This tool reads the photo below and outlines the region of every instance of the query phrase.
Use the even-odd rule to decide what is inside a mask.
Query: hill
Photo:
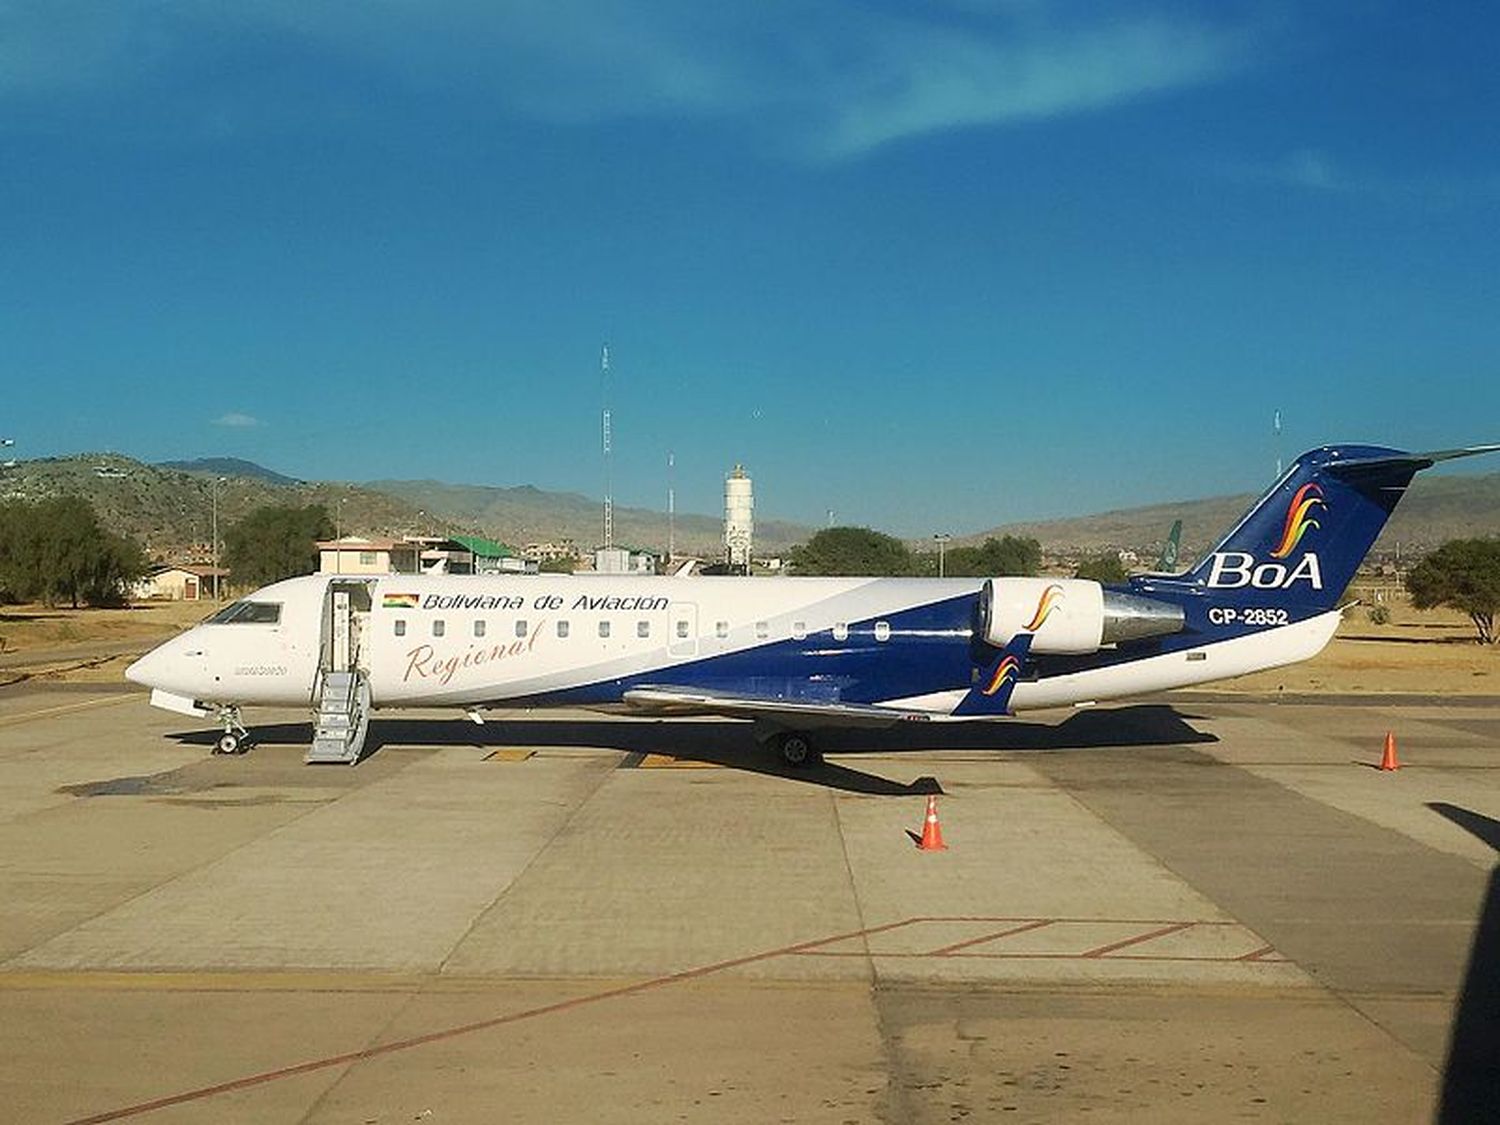
[[[156,462],[158,468],[173,469],[196,475],[232,477],[262,480],[275,485],[294,486],[304,482],[278,473],[252,462],[238,458],[218,457],[176,461]]]
[[[513,544],[571,539],[581,545],[593,546],[602,535],[601,501],[580,494],[545,491],[532,486],[504,487],[450,484],[429,480],[379,480],[367,482],[363,487],[398,498],[448,522],[491,529]],[[668,519],[663,511],[615,506],[614,513],[615,542],[635,547],[665,548],[668,537]],[[721,518],[678,512],[675,522],[675,539],[678,552],[714,555],[721,549],[723,529]],[[757,521],[755,531],[756,552],[779,553],[808,538],[815,529],[782,521]]]
[[[1174,520],[1183,520],[1181,544],[1183,562],[1200,557],[1222,537],[1257,499],[1247,494],[1151,505],[1067,519],[1006,524],[954,542],[977,543],[989,536],[1017,535],[1037,538],[1051,553],[1090,553],[1113,548],[1137,551],[1145,561],[1154,560]],[[1402,551],[1424,552],[1451,538],[1500,533],[1500,473],[1482,475],[1418,476],[1376,544],[1376,552],[1393,552],[1399,542]]]
[[[323,504],[344,532],[378,536],[420,533],[477,533],[515,545],[536,541],[570,539],[590,550],[601,537],[600,502],[578,494],[545,491],[531,486],[508,488],[446,484],[434,481],[380,481],[361,484],[298,481],[246,461],[215,459],[147,464],[115,454],[93,454],[25,461],[0,476],[0,497],[31,499],[78,494],[91,502],[108,528],[133,536],[154,550],[210,541],[216,478],[227,478],[216,489],[220,532],[255,508],[269,504]],[[668,539],[668,520],[663,512],[617,506],[615,513],[616,542],[634,547],[663,549]],[[676,521],[677,550],[716,555],[723,536],[718,518],[680,513]],[[769,520],[757,526],[757,547],[769,552],[782,551],[811,534],[811,529]]]

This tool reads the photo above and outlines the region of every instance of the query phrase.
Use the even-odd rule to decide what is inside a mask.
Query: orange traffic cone
[[[943,841],[937,811],[937,804],[935,795],[928,795],[924,827],[920,840],[917,845],[919,850],[927,851],[946,850],[947,846]]]
[[[1399,769],[1400,765],[1397,756],[1395,740],[1392,732],[1388,731],[1385,736],[1382,758],[1378,768],[1382,771],[1394,771]]]

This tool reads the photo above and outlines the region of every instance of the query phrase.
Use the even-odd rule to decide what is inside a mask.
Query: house
[[[538,568],[537,560],[522,558],[516,551],[504,544],[477,536],[455,535],[451,540],[465,549],[469,554],[469,572],[478,574],[513,573],[536,573]]]
[[[165,564],[153,568],[132,587],[131,595],[134,600],[179,600],[194,601],[212,598],[215,593],[215,578],[221,587],[225,584],[229,574],[227,569],[201,565]]]
[[[417,573],[419,568],[418,558],[424,544],[407,540],[387,539],[374,539],[347,535],[334,540],[319,541],[316,545],[320,553],[319,574],[373,575],[393,573]]]

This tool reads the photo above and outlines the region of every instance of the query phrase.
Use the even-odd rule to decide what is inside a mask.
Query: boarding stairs
[[[313,740],[305,759],[306,763],[340,763],[354,765],[359,759],[367,737],[370,706],[370,691],[368,681],[363,671],[356,669],[347,671],[328,670],[323,673],[317,703]]]

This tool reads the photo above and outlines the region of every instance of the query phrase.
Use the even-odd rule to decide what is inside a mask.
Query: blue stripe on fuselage
[[[593,705],[616,702],[633,687],[667,684],[710,691],[745,693],[767,698],[869,703],[969,686],[976,658],[973,636],[976,595],[965,595],[851,623],[847,640],[834,640],[831,628],[815,632],[800,640],[780,640],[734,652],[661,667],[627,676],[508,702],[556,705]],[[881,642],[874,636],[877,621],[890,625],[890,639]]]

